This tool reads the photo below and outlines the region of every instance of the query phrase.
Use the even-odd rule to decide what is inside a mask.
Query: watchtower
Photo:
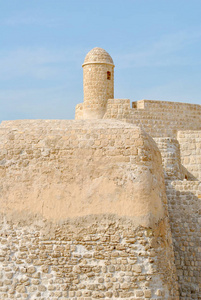
[[[86,56],[84,61],[83,68],[83,84],[84,92],[83,115],[83,119],[101,119],[105,113],[106,109],[107,99],[114,99],[114,65],[113,61],[111,57],[104,49],[96,47],[91,50]]]

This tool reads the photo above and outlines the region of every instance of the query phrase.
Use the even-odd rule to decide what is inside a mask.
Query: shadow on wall
[[[184,180],[185,179],[189,181],[198,181],[198,178],[197,178],[191,173],[182,165],[181,166],[182,172],[184,176]]]

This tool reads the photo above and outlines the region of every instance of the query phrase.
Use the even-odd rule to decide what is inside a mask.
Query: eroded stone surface
[[[35,299],[94,299],[99,298],[112,299],[137,299],[141,298],[152,299],[177,299],[178,295],[177,278],[170,230],[168,219],[167,204],[161,157],[155,142],[141,129],[132,125],[116,121],[102,120],[98,121],[18,121],[4,122],[1,127],[1,255],[1,284],[0,291],[2,299],[28,298]]]
[[[201,185],[200,181],[201,145],[201,106],[192,104],[147,100],[134,101],[131,108],[129,99],[114,99],[114,64],[112,58],[104,49],[94,48],[87,55],[83,65],[84,77],[84,103],[76,105],[76,118],[81,121],[50,120],[24,120],[1,122],[0,131],[0,299],[72,299],[76,300],[109,299],[154,299],[183,300],[200,299],[201,291],[201,230]]]
[[[119,216],[135,216],[136,225],[151,226],[163,217],[166,200],[162,167],[160,154],[153,140],[141,129],[132,125],[114,121],[46,121],[39,121],[5,122],[1,137],[1,163],[0,167],[1,175],[1,211],[8,214],[11,212],[11,218],[24,214],[26,219],[29,212],[38,214],[48,219],[62,220],[68,217],[73,217],[91,214],[115,214]]]
[[[145,228],[140,226],[136,228],[131,218],[117,218],[113,216],[95,216],[93,217],[85,217],[68,220],[61,224],[54,224],[47,221],[39,222],[28,226],[11,222],[0,223],[1,241],[0,256],[1,266],[0,291],[1,299],[67,299],[95,299],[99,298],[110,299],[139,299],[139,297],[149,299],[178,299],[177,287],[173,261],[173,253],[171,247],[171,238],[167,233],[167,229],[164,221],[159,222],[153,229]]]

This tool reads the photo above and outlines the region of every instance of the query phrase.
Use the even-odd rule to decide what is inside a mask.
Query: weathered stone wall
[[[62,223],[51,224],[47,221],[30,221],[30,224],[8,222],[4,222],[0,224],[1,238],[0,259],[1,263],[0,278],[0,299],[49,299],[53,300],[62,299],[90,300],[99,298],[110,299],[178,299],[176,276],[172,264],[174,257],[171,248],[171,237],[164,233],[165,223],[161,222],[154,228],[136,227],[131,218],[99,217],[86,217],[67,220]]]
[[[13,209],[13,200],[17,210],[30,209],[47,217],[58,219],[96,213],[114,213],[120,215],[135,216],[139,224],[149,226],[163,216],[163,204],[165,197],[165,187],[162,193],[163,183],[161,157],[157,147],[153,140],[141,129],[130,124],[114,121],[105,120],[95,121],[65,121],[32,120],[24,121],[2,122],[0,140],[1,158],[1,188],[0,193],[1,197],[6,196],[6,201],[1,201],[1,208],[8,212]]]
[[[169,137],[165,137],[167,138],[154,138],[155,142],[156,142],[159,149],[162,157],[162,161],[165,179],[168,180],[181,180],[185,178],[185,176],[183,168],[181,164],[180,151],[180,146],[177,140]]]
[[[132,103],[132,108],[130,108],[130,101],[127,99],[112,99],[108,101],[106,114],[104,115],[104,119],[116,119],[135,124],[135,125],[140,126],[149,134],[153,137],[170,137],[177,138],[177,130],[201,130],[201,105],[197,105],[191,104],[160,101],[143,100]]]
[[[181,154],[181,161],[186,170],[186,178],[201,180],[201,131],[193,131],[187,130],[189,131],[182,131],[178,132],[178,140],[180,144]]]
[[[1,123],[0,130],[0,299],[29,299],[52,300],[61,299],[90,300],[99,298],[110,299],[196,300],[201,299],[201,258],[200,233],[201,217],[200,203],[201,197],[201,174],[201,105],[196,105],[172,102],[143,100],[132,103],[131,109],[129,99],[114,99],[114,64],[112,58],[104,49],[94,48],[87,54],[83,65],[84,81],[84,102],[76,106],[76,118],[83,121],[39,120],[9,121]],[[98,121],[85,119],[105,119]]]
[[[82,299],[89,300],[97,298],[112,299],[178,299],[177,281],[168,216],[164,181],[160,154],[154,141],[141,129],[130,124],[110,120],[94,121],[65,121],[32,120],[24,121],[3,122],[0,129],[0,210],[1,214],[0,237],[0,299]]]
[[[187,179],[195,180],[195,178],[189,171],[195,170],[191,166],[191,164],[186,164],[184,168],[180,161],[186,162],[186,157],[189,158],[188,162],[195,160],[197,161],[196,169],[199,170],[200,164],[197,155],[200,150],[199,144],[200,138],[199,132],[186,131],[188,132],[178,132],[180,146],[177,140],[172,138],[154,138],[161,153],[165,179],[170,220],[171,230],[173,236],[174,254],[175,252],[177,273],[179,279],[180,293],[180,299],[200,299],[201,289],[201,243],[201,233],[200,229],[201,225],[201,181],[188,181]],[[181,145],[181,154],[184,155],[180,157],[180,147]]]
[[[184,116],[189,113],[192,115],[196,116],[200,115],[201,108],[199,104],[195,104],[178,102],[163,101],[149,100],[138,100],[140,101],[132,102],[132,108],[143,109],[147,109],[151,111],[170,112],[174,113],[174,114],[178,112],[182,114]]]
[[[166,183],[171,230],[173,238],[174,252],[175,255],[177,272],[179,280],[180,292],[180,299],[184,300],[189,299],[200,299],[201,293],[201,230],[200,232],[201,224],[201,181],[183,181],[170,181]]]

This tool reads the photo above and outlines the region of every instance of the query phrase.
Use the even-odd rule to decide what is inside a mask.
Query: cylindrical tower
[[[83,115],[83,119],[100,119],[104,116],[106,109],[107,99],[114,99],[114,65],[113,61],[111,57],[104,49],[96,47],[91,50],[86,56],[84,61],[83,68],[83,82],[84,92]]]

